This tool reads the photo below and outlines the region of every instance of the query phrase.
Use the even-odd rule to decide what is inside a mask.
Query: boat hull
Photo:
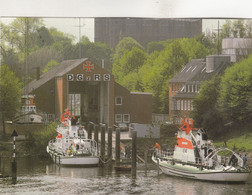
[[[57,155],[50,153],[51,159],[52,157],[53,162],[61,165],[78,166],[98,166],[99,162],[99,157],[97,156],[67,156]]]
[[[249,174],[249,172],[245,171],[237,172],[239,171],[225,171],[221,170],[205,169],[201,169],[195,166],[188,165],[184,165],[179,163],[174,164],[168,161],[160,161],[159,163],[159,167],[162,171],[164,174],[169,175],[187,178],[199,180],[209,181],[222,182],[232,182],[243,183],[247,181]],[[157,164],[157,161],[153,161],[156,162]]]
[[[12,121],[15,123],[25,124],[36,123],[43,123],[43,117],[39,114],[32,114],[28,113],[30,114],[25,114],[17,117],[17,118]]]

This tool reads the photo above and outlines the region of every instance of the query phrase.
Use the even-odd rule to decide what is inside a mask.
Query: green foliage
[[[251,27],[247,24],[246,24],[244,20],[236,20],[230,21],[232,20],[226,20],[226,23],[222,26],[221,33],[221,38],[225,38],[230,37],[231,34],[234,37],[238,37],[238,32],[239,34],[239,36],[242,38],[250,37],[251,39]]]
[[[206,81],[201,84],[200,93],[194,98],[193,105],[194,110],[192,112],[192,116],[197,127],[202,127],[210,130],[210,132],[212,135],[216,133],[223,127],[222,116],[219,111],[217,101],[219,96],[220,90],[220,85],[221,77],[219,76],[214,76],[210,81]]]
[[[59,65],[57,64],[59,63],[54,60],[51,60],[45,67],[43,71],[41,72],[44,73],[45,73],[55,66]]]
[[[36,153],[43,154],[47,153],[46,152],[46,146],[47,146],[49,141],[53,139],[57,136],[57,132],[56,129],[58,124],[57,122],[53,122],[48,125],[42,130],[40,131],[36,131],[29,136],[31,136],[30,138],[32,141],[32,145],[30,145],[30,147],[32,146],[32,150],[36,151]]]
[[[232,138],[228,139],[226,142],[227,147],[231,149],[235,149],[234,148],[239,152],[252,151],[252,133],[249,133],[242,135]],[[215,146],[220,147],[224,145],[223,142],[217,142],[216,141]]]
[[[0,111],[5,119],[11,119],[15,116],[17,108],[18,109],[20,105],[20,104],[22,89],[23,84],[21,83],[15,75],[7,66],[3,65],[1,66],[0,67],[1,72],[0,79],[0,87],[1,91],[0,96]]]
[[[130,37],[125,37],[121,40],[120,40],[116,47],[113,60],[115,61],[120,58],[122,54],[123,54],[125,50],[130,50],[134,47],[136,47],[144,51],[144,47],[141,45],[134,39]]]
[[[251,104],[252,84],[252,54],[249,58],[242,61],[227,69],[226,69],[224,77],[222,79],[220,91],[220,97],[218,101],[222,113],[227,121],[240,122],[245,122],[250,120],[252,116]]]

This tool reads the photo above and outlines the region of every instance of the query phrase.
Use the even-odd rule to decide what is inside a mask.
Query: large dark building
[[[25,88],[26,93],[33,94],[35,95],[35,102],[38,109],[46,113],[54,118],[59,119],[66,108],[69,108],[70,112],[74,114],[76,118],[80,118],[82,122],[87,122],[91,121],[95,123],[104,123],[111,127],[115,124],[123,123],[127,124],[132,123],[137,123],[146,124],[151,122],[152,118],[152,93],[145,93],[131,92],[117,83],[115,81],[113,75],[102,68],[85,59],[77,59],[75,60],[65,60],[35,80],[26,85]]]
[[[182,38],[189,38],[193,37],[202,33],[202,19],[151,19],[129,18],[95,18],[95,33],[94,42],[102,42],[108,44],[110,47],[115,48],[119,41],[124,37],[132,37],[141,44],[145,47],[149,42],[156,41],[161,41],[169,39]]]

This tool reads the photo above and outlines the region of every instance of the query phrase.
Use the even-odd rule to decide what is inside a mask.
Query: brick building
[[[85,59],[77,59],[75,60],[65,60],[35,80],[26,85],[25,88],[26,93],[33,94],[35,95],[35,102],[38,109],[46,113],[50,116],[55,116],[56,119],[59,119],[64,110],[68,107],[73,114],[83,122],[91,121],[95,123],[104,123],[110,126],[119,123],[150,123],[152,119],[152,94],[148,93],[135,93],[129,91],[114,81],[114,76],[101,67],[96,65]]]
[[[194,97],[198,94],[200,87],[201,83],[206,80],[210,80],[214,75],[223,74],[226,68],[231,65],[230,56],[222,55],[214,55],[210,56],[207,56],[206,59],[194,59],[189,62],[182,70],[169,81],[169,115],[173,120],[173,122],[178,123],[181,118],[189,117],[191,112],[193,109],[193,101]]]

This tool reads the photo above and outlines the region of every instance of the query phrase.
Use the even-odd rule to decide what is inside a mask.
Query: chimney
[[[40,78],[40,67],[36,67],[36,79],[39,80]]]
[[[207,56],[206,59],[206,72],[209,73],[213,72],[219,65],[225,62],[230,62],[231,60],[230,61],[230,56],[226,55],[209,55],[211,56]]]

